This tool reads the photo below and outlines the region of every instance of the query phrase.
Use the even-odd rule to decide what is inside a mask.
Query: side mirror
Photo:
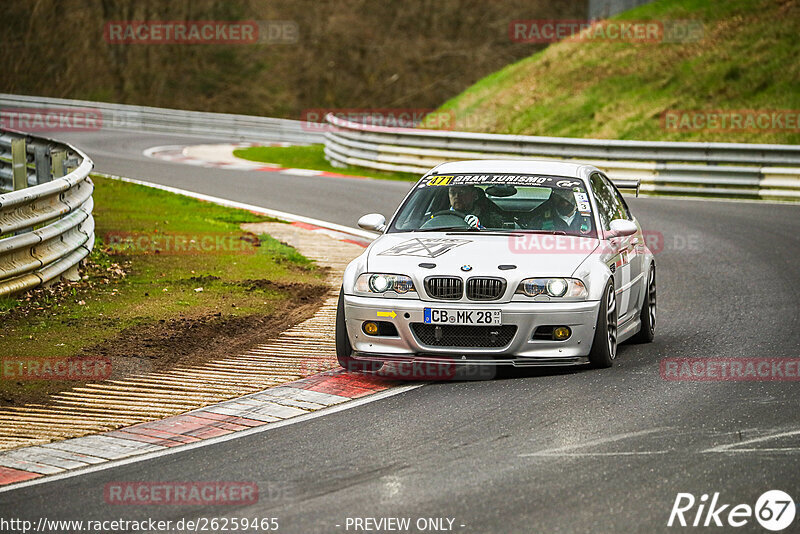
[[[363,229],[368,230],[374,231],[381,232],[386,228],[385,222],[385,218],[382,214],[374,213],[362,216],[358,221],[358,226]]]
[[[611,237],[623,237],[635,234],[638,230],[637,225],[632,221],[624,219],[615,219],[610,222]]]

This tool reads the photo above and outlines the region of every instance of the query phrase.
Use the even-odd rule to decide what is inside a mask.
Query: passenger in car
[[[579,213],[577,209],[577,203],[571,190],[553,188],[550,197],[543,203],[535,208],[531,214],[526,224],[527,228],[532,230],[557,231],[562,231],[572,234],[587,234],[591,229],[591,216]]]

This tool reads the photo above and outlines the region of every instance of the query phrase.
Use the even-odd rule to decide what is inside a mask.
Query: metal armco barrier
[[[30,131],[25,125],[16,125],[11,122],[13,115],[19,110],[27,112],[38,110],[57,113],[63,111],[93,111],[96,116],[87,129],[146,131],[200,135],[210,137],[218,136],[246,141],[280,141],[298,143],[324,143],[324,135],[318,131],[312,131],[301,121],[244,115],[202,112],[74,100],[5,94],[0,93],[0,121],[5,120],[5,127]]]
[[[522,158],[576,160],[594,165],[604,170],[612,180],[640,179],[642,191],[660,194],[673,194],[789,200],[800,200],[800,146],[794,145],[625,141],[490,134],[405,128],[391,128],[360,124],[328,115],[329,130],[325,136],[325,157],[335,165],[363,167],[389,171],[422,173],[443,162],[468,159],[517,159]]]
[[[58,278],[77,279],[77,265],[91,252],[94,241],[93,198],[93,184],[89,177],[94,163],[81,151],[69,145],[48,139],[0,129],[0,187],[11,192],[0,193],[0,296],[16,293]]]

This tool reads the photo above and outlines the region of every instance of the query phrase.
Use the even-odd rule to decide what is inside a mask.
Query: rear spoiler
[[[616,187],[621,190],[634,190],[636,197],[638,197],[640,188],[641,181],[638,179],[616,179],[612,181]]]

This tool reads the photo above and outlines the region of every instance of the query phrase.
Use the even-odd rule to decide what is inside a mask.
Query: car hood
[[[572,275],[585,258],[598,247],[599,241],[593,238],[547,234],[515,234],[511,235],[464,233],[424,233],[383,234],[370,247],[367,260],[367,271],[372,272],[417,275],[441,274],[478,275],[510,275],[509,269],[500,269],[500,266],[515,265],[512,278],[521,278],[535,276],[557,276],[566,277]],[[420,264],[434,264],[428,268],[420,267]],[[467,265],[472,269],[461,269]]]

